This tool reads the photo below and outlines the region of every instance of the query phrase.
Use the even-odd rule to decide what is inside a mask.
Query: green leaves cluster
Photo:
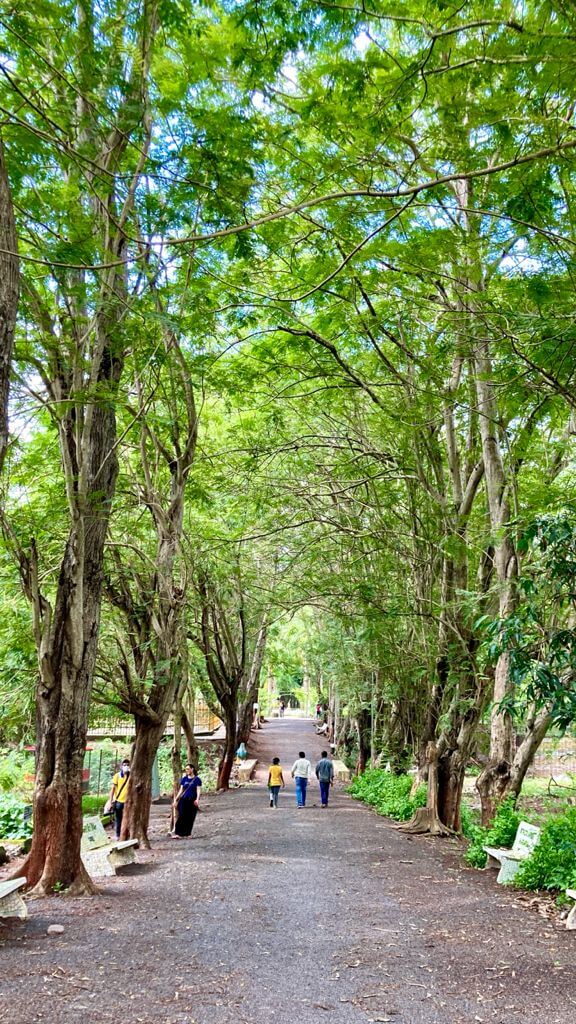
[[[373,807],[379,814],[400,821],[405,821],[411,818],[416,808],[426,806],[426,786],[420,786],[414,794],[410,796],[413,780],[409,775],[395,775],[383,769],[369,769],[354,779],[349,788],[351,795]]]

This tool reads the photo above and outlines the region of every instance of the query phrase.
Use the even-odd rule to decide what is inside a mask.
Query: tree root
[[[76,876],[69,886],[62,890],[62,894],[72,897],[100,895],[100,890],[90,876],[81,861],[80,867]],[[43,875],[25,892],[28,898],[42,898],[55,895],[54,883]],[[10,880],[22,877],[27,877],[27,868],[31,858],[27,857],[24,863],[10,876]]]
[[[437,836],[448,837],[454,837],[458,833],[443,824],[437,815],[428,808],[418,808],[409,822],[406,822],[394,827],[407,834],[418,835],[428,834]]]

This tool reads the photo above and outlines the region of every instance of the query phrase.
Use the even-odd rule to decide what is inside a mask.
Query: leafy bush
[[[486,828],[476,824],[469,818],[468,829],[464,834],[471,839],[470,845],[465,855],[465,861],[470,865],[477,868],[485,868],[487,857],[482,846],[502,847],[507,848],[512,847],[520,821],[520,816],[514,805],[514,800],[510,797],[502,802],[490,827]]]
[[[368,769],[352,781],[349,790],[352,796],[374,807],[378,813],[403,822],[411,818],[416,808],[424,806],[426,802],[426,786],[420,786],[412,798],[410,796],[413,780],[409,775],[395,775],[383,769]]]
[[[562,815],[551,817],[544,824],[539,842],[530,857],[522,864],[514,882],[516,887],[530,890],[547,889],[565,889],[576,885],[576,808],[572,808]]]
[[[200,749],[198,756],[198,774],[202,780],[204,792],[210,792],[215,790],[216,784],[219,755],[217,751]],[[171,748],[169,743],[159,745],[158,754],[158,764],[160,784],[161,793],[172,793],[173,781],[171,754]]]
[[[0,839],[28,839],[32,834],[32,817],[28,817],[27,810],[28,805],[23,801],[12,795],[0,793]]]
[[[101,814],[107,799],[105,796],[89,795],[82,795],[82,810],[84,815],[93,816]]]
[[[0,758],[0,792],[25,791],[24,774],[34,774],[34,762],[29,753],[20,749],[13,749],[7,750],[3,749]]]

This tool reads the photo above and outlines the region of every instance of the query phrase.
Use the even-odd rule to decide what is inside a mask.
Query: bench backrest
[[[539,840],[541,831],[538,827],[526,822],[520,822],[513,845],[512,852],[527,856],[532,853]]]
[[[86,852],[106,846],[110,844],[110,839],[106,833],[99,817],[88,817],[84,818],[81,845],[82,852]]]

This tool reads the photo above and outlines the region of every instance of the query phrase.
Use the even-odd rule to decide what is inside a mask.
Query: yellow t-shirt
[[[282,769],[281,765],[271,765],[269,769],[269,784],[272,786],[280,786],[282,783]]]
[[[113,777],[112,781],[115,788],[114,799],[118,802],[125,803],[127,798],[127,793],[130,776],[126,775],[122,776],[120,773],[116,773]]]

